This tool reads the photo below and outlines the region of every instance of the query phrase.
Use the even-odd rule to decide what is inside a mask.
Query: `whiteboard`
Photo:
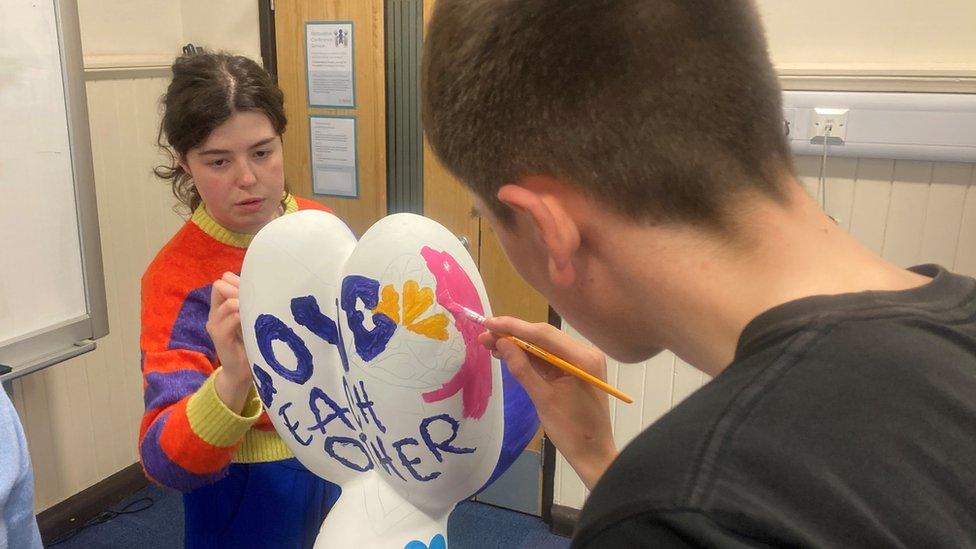
[[[74,1],[15,0],[5,3],[0,25],[0,235],[0,363],[16,369],[4,379],[20,375],[94,347],[89,340],[107,334],[104,295],[88,125],[76,5]]]

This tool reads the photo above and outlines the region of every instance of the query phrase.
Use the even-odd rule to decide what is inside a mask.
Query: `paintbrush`
[[[510,341],[525,351],[549,363],[607,393],[629,404],[633,402],[633,398],[580,368],[538,346],[511,335],[496,334]],[[445,300],[448,304],[444,306],[454,314],[461,315],[466,319],[483,326],[487,319],[478,313],[451,300]]]

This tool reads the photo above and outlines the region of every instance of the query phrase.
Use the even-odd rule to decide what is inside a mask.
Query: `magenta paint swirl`
[[[426,246],[420,250],[430,272],[435,276],[437,283],[437,302],[453,315],[455,326],[462,335],[466,350],[464,363],[455,375],[440,388],[423,394],[424,401],[429,403],[441,401],[461,392],[464,418],[479,419],[485,414],[492,392],[492,377],[490,352],[477,342],[478,335],[484,331],[483,327],[465,318],[456,305],[461,305],[483,315],[484,308],[477,290],[469,277],[455,259],[446,252],[439,252]]]

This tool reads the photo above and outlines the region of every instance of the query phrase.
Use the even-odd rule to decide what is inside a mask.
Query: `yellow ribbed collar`
[[[205,205],[201,202],[192,215],[191,221],[207,234],[219,242],[236,247],[247,248],[255,235],[235,232],[228,229],[219,224],[208,212]],[[298,205],[293,195],[289,194],[285,200],[285,215],[292,213],[298,210]]]

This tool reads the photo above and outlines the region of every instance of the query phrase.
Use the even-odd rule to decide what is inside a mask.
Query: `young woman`
[[[200,53],[179,57],[173,65],[173,79],[165,96],[160,142],[165,138],[172,163],[156,168],[156,175],[170,183],[175,196],[193,215],[162,249],[143,275],[141,351],[146,411],[140,427],[139,448],[144,470],[153,481],[184,492],[185,547],[311,547],[326,512],[338,497],[339,487],[316,477],[299,464],[275,432],[256,394],[242,340],[237,298],[237,279],[247,246],[255,233],[272,220],[300,209],[327,209],[318,204],[291,196],[285,188],[281,136],[286,126],[282,94],[264,70],[250,59],[222,54]]]

